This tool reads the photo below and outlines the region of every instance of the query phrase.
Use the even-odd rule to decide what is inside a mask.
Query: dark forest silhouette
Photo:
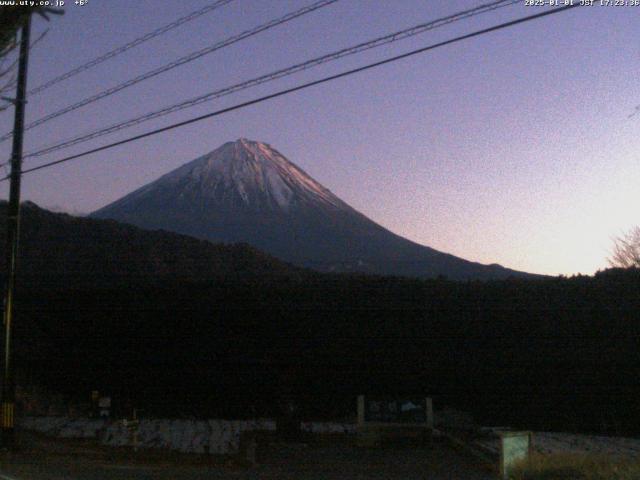
[[[610,269],[591,276],[458,282],[358,275],[321,274],[294,268],[246,246],[214,245],[167,232],[148,232],[113,222],[71,217],[28,206],[23,211],[23,253],[16,323],[16,354],[22,383],[35,383],[77,399],[87,398],[92,388],[113,393],[116,398],[127,398],[150,415],[201,417],[271,415],[277,407],[278,392],[285,390],[298,396],[303,416],[318,418],[341,418],[353,414],[355,396],[360,393],[426,393],[434,395],[437,407],[445,404],[471,411],[479,421],[535,429],[640,434],[639,376],[640,372],[640,271],[636,269]]]

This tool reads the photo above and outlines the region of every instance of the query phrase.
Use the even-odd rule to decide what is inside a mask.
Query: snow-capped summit
[[[290,207],[302,206],[307,203],[319,202],[335,208],[349,208],[346,204],[268,144],[241,138],[237,141],[226,143],[217,149],[184,165],[112,204],[108,209],[121,209],[149,198],[157,196],[159,191],[168,191],[178,196],[180,202],[191,201],[198,203],[214,203],[216,207],[225,205],[229,208],[242,204],[244,208],[257,211],[272,210],[289,211]],[[95,212],[97,216],[106,209]]]
[[[180,185],[183,194],[190,192],[220,201],[235,201],[239,199],[246,205],[262,209],[266,207],[279,208],[286,210],[293,204],[308,201],[320,201],[339,208],[345,206],[338,198],[274,149],[270,145],[241,138],[235,142],[226,143],[218,149],[195,160],[159,179],[157,184]]]
[[[268,144],[240,138],[186,164],[92,214],[99,218],[109,218],[151,229],[164,229],[218,242],[245,242],[292,263],[326,271],[356,271],[429,277],[443,275],[453,278],[497,278],[519,273],[495,265],[487,266],[474,263],[417,244],[396,235],[372,221],[345,203]]]

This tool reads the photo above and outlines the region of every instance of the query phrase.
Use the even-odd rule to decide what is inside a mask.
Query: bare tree
[[[4,6],[0,8],[0,58],[6,55],[16,47],[16,34],[28,16],[34,13],[39,15],[48,21],[50,14],[59,15],[63,14],[63,10],[42,6]]]
[[[636,226],[626,233],[619,237],[615,238],[611,256],[608,260],[610,266],[618,268],[640,268],[640,226]]]
[[[15,85],[17,68],[17,59],[11,59],[11,54],[17,48],[16,34],[29,10],[27,7],[4,7],[0,12],[0,96],[3,97],[0,106],[0,111],[9,107],[11,103],[3,98]]]
[[[16,34],[28,16],[34,13],[38,14],[48,21],[49,19],[49,14],[60,15],[64,12],[60,10],[47,7],[11,6],[0,7],[0,112],[9,108],[12,104],[10,97],[16,85],[17,69],[18,60],[15,55],[11,55],[17,48]],[[47,31],[45,31],[30,45],[30,49],[46,35]]]

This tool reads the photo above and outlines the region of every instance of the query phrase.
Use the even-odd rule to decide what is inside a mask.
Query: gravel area
[[[328,480],[365,479],[445,480],[477,480],[494,479],[495,475],[473,460],[441,443],[435,443],[430,446],[414,446],[375,448],[364,448],[346,444],[338,444],[319,446],[282,447],[269,453],[269,457],[264,464],[255,467],[246,472],[246,479],[324,479]]]
[[[543,454],[561,454],[565,453],[578,454],[592,454],[634,459],[640,457],[640,438],[611,437],[549,432],[533,432],[532,443],[534,451]],[[499,440],[495,438],[480,440],[476,442],[486,448],[499,452]]]

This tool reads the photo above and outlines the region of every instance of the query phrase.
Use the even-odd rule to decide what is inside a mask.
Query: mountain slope
[[[67,281],[87,285],[108,284],[114,280],[156,282],[168,279],[179,279],[191,281],[209,281],[266,276],[297,277],[303,274],[300,269],[286,264],[247,245],[214,245],[209,242],[166,231],[148,232],[136,227],[103,220],[77,217],[47,211],[30,202],[25,202],[22,207],[19,270],[20,277],[38,283],[56,283],[63,286]],[[0,244],[5,243],[6,202],[0,202]],[[4,273],[6,260],[3,255],[0,259],[0,273]]]
[[[108,218],[150,229],[164,229],[218,242],[245,242],[289,262],[322,271],[360,271],[370,273],[430,277],[441,275],[454,279],[482,279],[526,275],[497,265],[481,265],[417,244],[388,231],[348,205],[267,144],[241,139],[223,145],[216,150],[188,163],[92,214],[95,218]]]

